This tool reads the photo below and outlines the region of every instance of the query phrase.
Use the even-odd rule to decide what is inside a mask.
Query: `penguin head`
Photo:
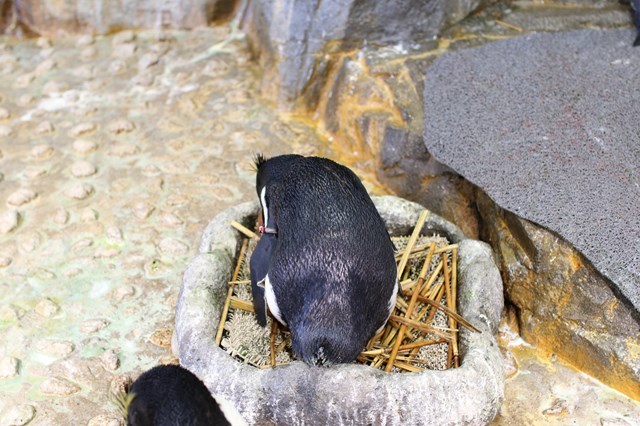
[[[209,425],[229,425],[229,423],[215,400],[211,395],[205,385],[191,372],[177,365],[162,365],[153,368],[140,376],[133,384],[127,397],[126,413],[128,426],[159,426],[182,425],[202,426]]]
[[[305,314],[301,321],[295,320],[290,321],[289,326],[292,338],[292,352],[300,359],[310,365],[327,367],[335,364],[352,362],[358,355],[366,343],[367,338],[360,338],[353,333],[351,329],[339,323],[347,319],[336,310],[315,307],[312,315]]]

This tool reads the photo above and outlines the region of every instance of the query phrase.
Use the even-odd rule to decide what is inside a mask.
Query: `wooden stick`
[[[230,284],[228,291],[218,328],[216,335],[216,344],[219,346],[221,342],[224,328],[230,305],[234,287]],[[248,245],[249,240],[245,239],[243,242],[234,271],[232,277],[232,281],[236,281],[242,264],[243,258],[246,252]]]
[[[446,314],[452,317],[463,326],[474,332],[479,333],[482,332],[478,329],[471,323],[458,314],[437,302],[433,301],[426,297],[422,296],[418,296],[418,301],[424,303],[428,304],[442,311]]]
[[[230,299],[232,295],[233,291],[233,287],[231,285],[228,290],[227,297],[223,309],[222,314],[216,335],[216,344],[219,346],[221,342],[222,338],[223,331],[227,316],[230,304]]]
[[[231,226],[246,236],[253,239],[257,239],[258,235],[238,222],[236,221],[231,221]]]
[[[232,275],[232,280],[230,281],[237,281],[238,276],[245,256],[248,245],[249,240],[248,239],[244,239],[239,253],[237,262],[234,271]]]
[[[451,335],[444,333],[437,328],[425,324],[417,321],[393,315],[390,317],[390,321],[405,325],[409,327],[414,328],[420,331],[430,333],[439,336],[448,340],[451,340]]]
[[[420,235],[423,226],[430,211],[425,210],[421,212],[417,222],[406,246],[405,251],[402,257],[398,266],[397,277],[399,281],[400,281],[408,260],[411,251],[417,240]]]
[[[518,32],[523,32],[523,28],[519,26],[500,20],[496,19],[495,22],[500,25],[507,28],[512,29]]]
[[[233,280],[228,282],[229,285],[242,285],[251,284],[251,280]]]
[[[413,248],[410,253],[410,258],[418,257],[425,253],[429,250],[429,246],[430,245],[426,244]],[[443,246],[436,248],[434,254],[439,254],[442,252],[451,250],[458,247],[458,244],[451,244],[449,245]],[[395,255],[397,261],[404,255],[404,252]]]
[[[452,316],[460,322],[461,324],[465,325],[461,319],[467,322],[464,318],[457,314],[457,257],[458,251],[457,247],[452,250],[452,264],[451,283],[452,289],[453,309]],[[458,345],[458,333],[457,331],[453,333],[453,353],[454,367],[458,368],[460,364],[459,350]],[[477,333],[481,331],[473,327]],[[455,329],[457,325],[454,320]]]
[[[415,342],[407,344],[401,345],[398,352],[408,351],[413,349],[435,344],[444,343],[448,340],[441,338],[440,339],[436,339],[422,340]],[[370,356],[384,354],[393,349],[389,347],[373,349],[361,352],[361,356]]]
[[[234,296],[230,296],[230,308],[238,309],[249,312],[253,313],[254,312],[254,308],[252,303]]]
[[[428,270],[433,253],[435,249],[435,243],[432,243],[428,254],[418,279],[417,288],[414,292],[410,300],[405,316],[407,319],[411,318],[412,313],[417,301],[417,298],[424,284],[424,277]],[[392,367],[400,346],[402,343],[406,329],[406,325],[402,324],[398,333],[398,336],[393,347],[390,358],[385,369],[388,373]]]
[[[278,329],[278,322],[274,319],[272,319],[272,323],[270,337],[270,356],[271,366],[274,367],[276,366],[276,351],[275,342],[276,336]]]
[[[444,284],[446,299],[447,306],[449,310],[455,309],[454,302],[452,292],[450,275],[449,270],[446,253],[442,253],[444,268],[443,266],[444,279]],[[454,345],[455,336],[454,338],[453,336],[452,341],[449,342],[448,347],[447,366],[449,368],[454,365],[453,361],[454,357],[457,357],[457,345]],[[455,321],[452,316],[448,317],[449,326],[452,330],[455,328]],[[454,330],[454,337],[456,333]]]

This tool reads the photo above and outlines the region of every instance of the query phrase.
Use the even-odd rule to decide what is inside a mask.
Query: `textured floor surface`
[[[254,173],[250,170],[253,153],[316,152],[317,140],[307,127],[283,121],[257,97],[255,69],[248,61],[245,44],[225,27],[188,33],[121,33],[115,37],[19,41],[0,38],[0,201],[0,342],[0,425],[11,424],[34,417],[30,424],[53,425],[108,424],[118,418],[106,397],[111,379],[121,374],[138,372],[171,358],[169,346],[175,302],[186,262],[195,253],[202,228],[219,210],[254,197]]]
[[[191,32],[118,34],[113,37],[26,40],[0,39],[0,343],[0,425],[118,425],[121,419],[107,397],[109,386],[156,364],[173,360],[169,348],[174,306],[186,262],[195,254],[201,233],[209,219],[228,206],[255,197],[250,163],[253,152],[324,154],[312,128],[280,116],[258,97],[257,69],[249,63],[246,43],[227,27]],[[499,424],[533,424],[546,418],[536,404],[522,404],[519,396],[531,390],[543,409],[554,394],[551,384],[537,394],[531,383],[545,384],[559,379],[554,370],[523,369],[507,383],[507,398]],[[588,398],[590,424],[595,424],[611,410],[636,410],[638,405],[570,370],[572,390],[591,389],[607,398]],[[553,424],[575,424],[566,414]]]

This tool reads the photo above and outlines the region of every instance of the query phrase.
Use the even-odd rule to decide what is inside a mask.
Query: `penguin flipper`
[[[256,320],[260,326],[265,327],[267,322],[267,314],[265,297],[263,285],[264,281],[256,282],[252,279],[252,284],[251,282],[252,290],[252,295],[254,311],[256,318]]]
[[[271,235],[263,235],[257,244],[250,259],[250,269],[251,281],[253,304],[257,322],[262,326],[266,326],[267,318],[267,312],[265,294],[264,281],[269,269],[272,256],[276,246],[276,238]]]
[[[633,44],[634,47],[640,46],[640,32],[639,32]]]

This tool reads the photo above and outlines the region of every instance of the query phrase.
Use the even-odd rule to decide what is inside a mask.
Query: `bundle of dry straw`
[[[422,229],[429,212],[424,211],[420,216],[411,235],[407,237],[391,237],[397,249],[396,259],[400,288],[395,308],[387,324],[381,332],[372,338],[364,350],[357,358],[357,362],[390,372],[415,372],[427,369],[445,369],[459,366],[461,361],[458,345],[458,325],[477,332],[476,328],[457,313],[456,303],[457,289],[457,244],[451,244],[444,238],[436,234],[429,236],[422,235]],[[229,287],[215,341],[233,356],[247,363],[260,368],[268,368],[289,363],[293,358],[290,351],[290,337],[286,330],[270,317],[270,327],[263,328],[258,325],[253,317],[249,276],[248,259],[258,239],[257,234],[236,222],[231,225],[246,236],[243,242]]]

